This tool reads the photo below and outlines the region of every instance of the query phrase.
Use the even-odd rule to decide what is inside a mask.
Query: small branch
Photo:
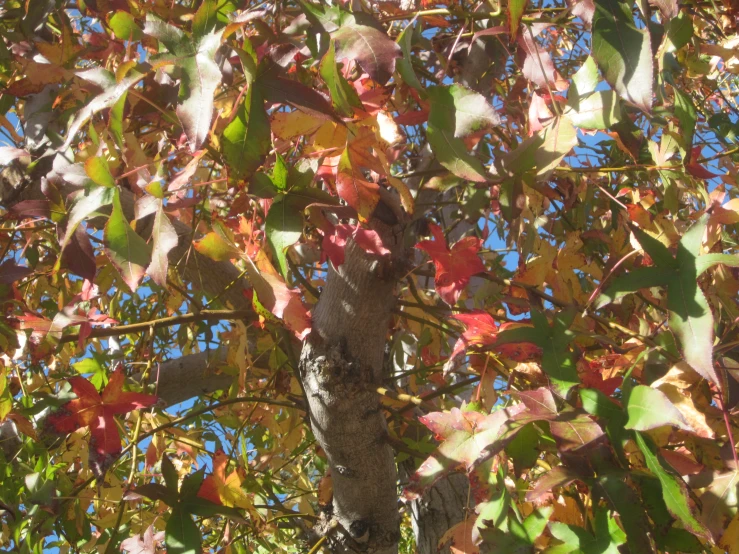
[[[154,329],[175,325],[203,321],[237,320],[246,319],[250,319],[254,317],[254,312],[245,310],[203,310],[198,313],[187,313],[149,321],[131,324],[114,326],[114,327],[93,329],[88,338],[100,338],[135,333],[141,333],[153,328]],[[61,343],[76,342],[79,338],[79,333],[75,334],[65,335],[58,341]]]

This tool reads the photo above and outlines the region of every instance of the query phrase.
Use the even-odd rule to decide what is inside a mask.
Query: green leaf
[[[245,523],[246,521],[239,511],[235,508],[224,506],[196,496],[192,496],[182,502],[182,507],[190,513],[202,517],[213,517],[218,515],[227,517],[232,520],[241,523]]]
[[[148,244],[130,226],[123,213],[117,189],[113,201],[113,209],[104,230],[104,243],[105,251],[112,263],[119,270],[124,281],[132,291],[135,291],[144,275],[146,268],[150,262],[150,250]]]
[[[250,177],[261,165],[271,146],[271,130],[269,120],[264,109],[264,103],[259,89],[255,86],[250,86],[239,109],[235,118],[225,129],[222,138],[222,145],[223,153],[232,176],[242,179]]]
[[[568,90],[568,100],[570,100],[570,94],[575,93],[578,95],[588,94],[596,91],[596,88],[600,80],[598,68],[596,63],[592,56],[588,56],[581,67],[572,77],[572,83],[573,87]]]
[[[618,546],[625,543],[625,538],[615,519],[608,516],[608,511],[602,508],[595,511],[595,537],[583,528],[558,522],[552,522],[549,526],[552,535],[557,539],[563,542],[566,548],[556,547],[558,553],[577,552],[584,554],[619,554]]]
[[[708,253],[710,254],[705,254],[698,257],[695,262],[697,275],[699,276],[712,267],[723,264],[732,267],[739,267],[739,256],[719,253]]]
[[[523,526],[526,533],[526,537],[529,543],[533,544],[536,540],[543,532],[547,525],[549,518],[555,509],[551,506],[547,506],[538,509],[531,513],[523,522]]]
[[[165,45],[170,54],[154,56],[153,61],[159,64],[176,64],[183,72],[180,85],[178,106],[176,112],[185,133],[192,152],[198,151],[207,138],[214,111],[214,93],[221,80],[221,71],[215,60],[215,54],[221,44],[223,30],[213,31],[205,35],[191,39],[177,28],[148,13],[144,30],[145,34],[155,37]]]
[[[332,101],[333,106],[336,111],[346,117],[352,117],[354,113],[354,108],[362,109],[362,104],[356,91],[346,80],[339,70],[336,63],[335,56],[335,43],[331,41],[329,47],[320,64],[320,75],[328,87]]]
[[[396,40],[401,49],[402,57],[396,60],[396,68],[402,79],[405,84],[410,86],[420,93],[423,98],[427,97],[426,89],[419,81],[412,64],[412,52],[413,41],[416,25],[408,25],[402,31]]]
[[[627,401],[626,410],[629,417],[625,425],[626,429],[644,431],[667,425],[674,426],[687,431],[693,430],[684,418],[682,414],[662,391],[643,385],[638,385],[631,390]]]
[[[115,180],[110,171],[107,160],[101,156],[95,156],[87,160],[84,165],[85,171],[92,181],[101,186],[110,187],[115,187]]]
[[[200,554],[202,550],[201,533],[199,528],[193,521],[189,513],[185,512],[183,508],[178,506],[171,511],[165,530],[165,542],[168,554]]]
[[[194,243],[195,249],[202,254],[216,261],[224,261],[239,257],[241,253],[236,247],[219,232],[214,231],[209,233],[202,239]]]
[[[545,178],[549,172],[555,168],[577,143],[577,133],[570,117],[563,116],[556,119],[546,127],[522,142],[513,150],[505,155],[502,159],[503,166],[508,173],[514,175],[520,175],[532,170],[536,170],[536,174],[539,179]]]
[[[161,465],[161,469],[165,482],[167,490],[173,493],[178,493],[179,489],[179,479],[177,471],[169,458],[166,454],[162,456]]]
[[[123,117],[126,103],[127,91],[125,91],[112,107],[110,111],[109,124],[109,129],[115,140],[118,147],[123,151],[125,146],[124,144],[123,123]]]
[[[522,327],[501,331],[496,337],[496,345],[500,345],[521,342],[530,342],[542,348],[542,369],[551,379],[553,387],[557,394],[564,397],[571,388],[580,382],[574,360],[569,350],[569,344],[575,336],[568,329],[571,322],[571,313],[562,313],[555,315],[552,325],[550,326],[545,315],[536,310],[532,310],[532,320],[535,327]]]
[[[515,41],[520,25],[521,20],[529,0],[511,0],[508,4],[508,19],[511,42]]]
[[[487,180],[486,172],[481,162],[467,151],[466,145],[461,139],[473,132],[498,125],[500,121],[494,109],[483,96],[460,85],[429,88],[430,106],[427,135],[431,147],[439,162],[457,176],[474,182],[483,182]]]
[[[671,269],[677,269],[678,263],[665,245],[656,238],[638,228],[634,227],[632,231],[641,246],[644,250],[652,259],[656,265],[664,270]]]
[[[228,15],[235,11],[236,5],[229,0],[204,0],[198,9],[193,19],[192,31],[194,39],[198,40],[210,33],[217,27],[224,26],[228,23]]]
[[[568,315],[560,313],[555,315],[551,328],[542,314],[534,310],[532,314],[532,320],[541,337],[539,345],[543,349],[541,366],[543,370],[551,379],[553,388],[560,396],[565,397],[571,388],[580,382],[574,359],[569,350],[569,344],[574,337],[568,330],[569,324],[565,325]]]
[[[679,268],[671,277],[668,285],[667,306],[670,312],[669,321],[670,329],[679,339],[686,362],[701,375],[708,380],[720,386],[720,381],[713,366],[713,316],[709,305],[698,283],[698,270],[697,263],[707,219],[704,217],[685,233],[679,244],[676,258]]]
[[[675,96],[674,109],[675,116],[680,123],[681,134],[680,137],[683,142],[683,146],[686,152],[686,157],[690,153],[692,146],[696,123],[696,109],[690,96],[686,93],[676,87],[673,88]]]
[[[666,26],[666,34],[664,50],[667,52],[674,52],[687,44],[693,36],[694,32],[693,23],[693,17],[681,11],[678,16],[671,19]]]
[[[429,122],[427,129],[427,139],[439,163],[455,175],[464,179],[475,182],[486,182],[488,178],[482,162],[468,153],[465,144],[461,139],[455,138],[451,132],[435,127]]]
[[[595,11],[592,24],[592,54],[608,82],[623,100],[631,103],[647,113],[651,112],[653,79],[653,60],[650,37],[647,29],[637,29],[631,10],[633,4],[616,0],[595,0]]]
[[[633,293],[645,288],[650,288],[660,286],[666,286],[669,281],[670,273],[666,273],[662,268],[656,267],[641,267],[632,270],[628,273],[612,278],[609,286],[597,299],[595,303],[595,308],[600,308],[625,296]]]
[[[131,491],[134,493],[148,498],[151,500],[155,501],[159,500],[164,502],[171,507],[177,504],[178,499],[176,489],[174,492],[158,483],[150,483],[138,486]]]
[[[705,537],[710,536],[706,528],[693,516],[688,503],[687,487],[681,479],[668,471],[657,456],[657,449],[649,437],[637,432],[635,436],[637,444],[644,456],[648,468],[659,480],[662,488],[663,498],[666,506],[670,513],[682,522],[686,529],[695,534]]]
[[[108,24],[117,39],[131,41],[135,42],[141,40],[143,35],[142,31],[135,21],[133,17],[129,12],[122,11],[118,11],[112,15],[108,21]]]
[[[626,531],[626,542],[632,554],[652,554],[653,551],[649,537],[650,529],[647,514],[636,491],[627,484],[622,472],[604,470],[599,467],[597,481],[597,485],[593,489],[596,498],[601,495],[611,508],[618,512],[623,526]],[[613,533],[609,524],[608,531],[609,536],[618,537],[619,544],[623,543],[623,537],[619,530]],[[603,529],[596,529],[602,533]]]
[[[196,497],[205,478],[205,467],[202,467],[201,469],[185,477],[180,488],[180,500],[183,501]]]
[[[580,128],[605,130],[621,120],[621,111],[616,94],[612,91],[601,91],[583,94],[578,97],[576,92],[571,89],[568,95],[568,109],[564,112],[571,120],[574,126]]]
[[[440,129],[453,133],[454,137],[463,138],[474,132],[494,127],[500,124],[500,118],[495,110],[484,96],[461,85],[455,84],[450,86],[436,86],[428,90],[431,105],[429,116],[429,123]]]
[[[8,384],[5,368],[0,368],[0,421],[4,420],[11,410],[13,401]]]
[[[281,274],[287,279],[288,267],[286,249],[300,239],[303,229],[303,216],[302,211],[305,206],[303,199],[288,194],[275,200],[268,212],[265,223],[265,232],[267,241],[277,262]]]

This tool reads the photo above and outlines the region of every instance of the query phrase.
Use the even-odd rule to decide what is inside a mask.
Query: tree
[[[8,0],[0,10],[0,151],[2,212],[0,418],[0,543],[19,552],[260,552],[404,553],[579,552],[739,552],[739,457],[735,443],[739,386],[739,261],[737,9],[733,2],[589,0],[564,2],[368,1],[250,1]]]

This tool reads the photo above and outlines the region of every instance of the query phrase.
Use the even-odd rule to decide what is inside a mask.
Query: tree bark
[[[300,362],[301,375],[309,407],[311,426],[316,439],[326,453],[331,471],[334,496],[331,511],[327,514],[326,531],[336,526],[336,532],[331,533],[330,543],[334,552],[369,552],[375,554],[396,554],[400,537],[396,469],[393,450],[386,441],[387,429],[376,388],[382,384],[384,349],[393,306],[396,275],[393,267],[402,257],[402,243],[396,230],[385,228],[381,234],[386,245],[393,244],[391,260],[373,259],[352,242],[347,244],[345,262],[337,269],[330,269],[326,286],[313,313],[313,330],[304,344]]]

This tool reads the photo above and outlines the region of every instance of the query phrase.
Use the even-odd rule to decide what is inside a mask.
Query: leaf
[[[535,27],[526,25],[518,40],[520,51],[524,53],[521,72],[524,77],[530,80],[542,89],[549,89],[563,91],[568,88],[568,82],[559,74],[549,53],[538,45],[535,39],[536,34],[534,33]],[[544,27],[538,27],[539,30]]]
[[[225,261],[240,257],[241,253],[232,243],[223,236],[221,232],[216,231],[212,231],[202,239],[193,243],[194,248],[200,253],[216,261]]]
[[[700,248],[707,220],[704,216],[703,218],[685,233],[679,244],[676,258],[679,268],[671,277],[668,285],[667,306],[670,312],[669,323],[670,328],[680,341],[685,359],[703,377],[719,386],[721,382],[713,366],[713,316],[709,305],[698,283],[698,275],[697,260],[700,254]]]
[[[310,128],[317,128],[327,120],[339,120],[331,104],[322,93],[308,87],[297,81],[272,76],[268,74],[260,76],[257,85],[263,93],[264,98],[269,101],[281,103],[289,105],[301,111],[295,117],[304,116],[302,121],[310,121]],[[286,113],[280,112],[272,115],[274,123],[280,118],[293,116],[295,112]],[[273,122],[273,131],[277,136],[282,136],[275,127]],[[306,132],[297,134],[310,134]]]
[[[567,412],[562,412],[556,420],[550,422],[550,426],[551,432],[557,443],[560,452],[565,452],[577,450],[601,438],[604,434],[600,426],[586,415]]]
[[[154,533],[154,527],[152,523],[145,531],[143,537],[137,534],[121,542],[121,549],[126,551],[130,554],[156,554],[157,550],[157,544],[165,539],[165,532],[161,531]]]
[[[511,41],[515,41],[520,25],[521,20],[529,0],[512,0],[508,6],[508,18]]]
[[[695,131],[697,116],[695,107],[691,98],[688,94],[677,88],[673,88],[675,96],[675,102],[674,109],[675,117],[680,121],[680,127],[682,132],[680,136],[683,142],[684,147],[687,153],[686,159],[689,158],[692,151],[693,138]]]
[[[248,279],[254,289],[259,304],[276,318],[283,321],[286,327],[294,333],[296,337],[302,340],[310,332],[311,326],[310,316],[302,302],[300,290],[289,289],[270,263],[263,251],[258,252],[255,263],[248,257],[243,258],[246,268]]]
[[[287,248],[297,242],[303,234],[303,219],[302,210],[305,206],[305,201],[301,198],[288,194],[276,199],[270,208],[265,221],[265,232],[268,243],[278,264],[279,270],[283,277],[287,280],[288,266],[286,252]]]
[[[551,380],[554,389],[558,395],[565,397],[570,389],[579,383],[579,379],[575,364],[568,346],[574,335],[568,330],[573,313],[560,313],[555,315],[554,320],[551,327],[544,315],[533,309],[532,316],[534,327],[521,327],[499,332],[496,345],[520,342],[532,342],[542,349],[542,368]]]
[[[426,251],[434,262],[435,270],[435,286],[438,294],[446,303],[452,306],[457,302],[462,292],[468,284],[472,276],[486,270],[478,254],[483,242],[475,237],[466,237],[458,241],[450,248],[447,243],[441,228],[434,224],[429,225],[434,240],[425,240],[416,244],[416,248]]]
[[[227,507],[234,507],[248,509],[253,506],[253,502],[242,487],[242,479],[237,470],[234,471],[227,475],[226,471],[230,457],[220,450],[213,456],[213,473],[206,478],[197,495],[199,497]]]
[[[718,540],[739,510],[739,470],[733,469],[729,471],[714,472],[711,482],[700,496],[702,506],[699,518],[712,534],[714,540]]]
[[[64,235],[60,243],[60,249],[63,252],[73,237],[80,223],[102,207],[112,203],[116,195],[116,189],[105,187],[97,187],[87,191],[82,191],[74,197],[74,203],[70,211]],[[60,265],[61,258],[55,267],[56,271]]]
[[[500,119],[496,111],[484,96],[459,84],[448,86],[436,86],[428,90],[431,107],[429,117],[429,123],[439,128],[452,133],[455,138],[463,138],[474,132],[492,128],[500,124]]]
[[[595,511],[595,537],[583,528],[558,522],[550,522],[549,528],[553,536],[564,543],[565,548],[554,547],[558,553],[577,552],[584,554],[619,554],[618,546],[626,543],[625,538],[615,519],[608,516],[608,511],[602,508]]]
[[[152,60],[156,65],[175,64],[182,69],[183,73],[180,85],[178,105],[176,111],[193,153],[200,149],[208,136],[214,108],[214,93],[221,81],[221,71],[215,60],[216,51],[220,48],[223,30],[214,30],[205,35],[189,38],[179,29],[161,20],[151,13],[147,13],[144,33],[161,41],[170,53],[156,56]]]
[[[5,369],[0,367],[0,421],[4,421],[10,412],[12,408],[13,399],[11,394]]]
[[[132,291],[135,291],[144,275],[147,267],[150,262],[150,250],[146,242],[133,230],[124,216],[117,189],[113,201],[113,209],[104,230],[104,239],[105,251],[113,264],[120,272],[124,281]]]
[[[217,0],[205,0],[200,6],[195,14],[192,27],[193,37],[199,39],[209,34],[218,26],[222,26],[229,22],[228,16],[235,10],[235,5],[229,1]]]
[[[101,88],[102,92],[86,103],[75,115],[68,127],[64,144],[57,151],[65,151],[70,147],[77,133],[90,119],[94,115],[104,109],[110,108],[136,83],[143,79],[145,75],[133,70],[130,76],[123,78],[119,83],[111,72],[101,68],[94,68],[75,74],[80,78],[96,85]]]
[[[375,81],[383,85],[389,80],[395,69],[395,59],[401,56],[400,47],[391,39],[387,35],[378,23],[369,15],[359,12],[352,14],[343,14],[340,27],[330,35],[336,44],[336,61],[347,60],[356,60],[362,68]]]
[[[168,519],[165,531],[165,542],[168,554],[200,554],[202,551],[201,532],[197,525],[193,522],[192,517],[180,507],[174,507],[171,512]]]
[[[628,485],[620,471],[606,471],[597,476],[596,486],[593,487],[593,493],[604,498],[610,507],[618,512],[623,526],[626,532],[626,542],[632,554],[652,554],[653,550],[649,535],[651,531],[647,515],[640,497],[632,487]],[[650,511],[649,516],[654,517],[654,513]]]
[[[350,206],[356,210],[361,221],[369,221],[380,199],[379,186],[375,183],[366,180],[359,164],[355,160],[356,154],[348,145],[341,155],[337,169],[336,188],[338,195]]]
[[[577,143],[577,133],[569,117],[563,116],[558,118],[531,137],[526,139],[510,152],[502,157],[502,165],[510,175],[519,175],[535,169],[537,178],[544,179],[550,171],[555,168]]]
[[[650,113],[652,104],[653,60],[649,30],[636,28],[631,10],[631,4],[618,0],[595,0],[596,7],[592,27],[592,55],[603,72],[607,82],[614,88],[621,98],[631,103],[646,113]]]
[[[510,408],[497,410],[487,416],[474,411],[463,412],[455,407],[449,412],[433,412],[418,419],[436,435],[438,440],[443,440],[439,446],[411,477],[404,493],[407,499],[417,498],[425,490],[449,472],[462,468],[468,471],[485,458],[490,456],[503,449],[523,425],[512,428],[507,425],[512,416],[522,412],[526,406],[520,404]]]
[[[621,120],[621,112],[616,94],[612,91],[599,91],[581,95],[578,99],[571,86],[568,98],[568,108],[564,112],[570,119],[575,127],[589,129],[596,129],[603,130],[608,129]]]
[[[351,118],[354,114],[354,107],[361,110],[363,106],[355,89],[346,80],[337,67],[335,57],[335,43],[332,41],[320,64],[320,74],[329,89],[334,109],[343,116]]]
[[[151,262],[147,268],[146,272],[160,287],[167,287],[168,256],[169,252],[178,245],[179,239],[174,227],[163,209],[163,204],[159,202],[153,225],[152,236],[152,245]]]
[[[638,385],[629,392],[626,408],[629,418],[625,425],[626,429],[645,431],[666,425],[670,425],[688,431],[693,431],[678,409],[674,406],[662,391],[643,385]]]
[[[578,475],[570,469],[564,466],[558,466],[553,468],[537,480],[532,489],[526,493],[526,502],[534,502],[546,493],[550,491],[555,487],[565,487],[578,478]]]
[[[87,380],[81,377],[74,377],[68,380],[77,398],[64,404],[61,415],[50,416],[50,423],[61,432],[68,432],[79,426],[89,426],[92,434],[91,447],[102,456],[117,454],[121,451],[121,438],[117,429],[113,416],[154,405],[157,400],[157,396],[132,392],[124,392],[122,388],[125,380],[122,364],[118,364],[102,394],[98,393],[94,386]]]
[[[427,132],[427,138],[439,162],[454,174],[462,178],[477,182],[485,182],[487,178],[486,172],[481,162],[476,158],[468,153],[466,145],[461,139],[473,132],[499,124],[500,120],[495,111],[483,96],[460,85],[453,85],[449,87],[433,87],[429,92],[431,103]]]
[[[30,153],[23,149],[12,147],[4,146],[0,148],[0,166],[8,165],[17,159],[24,158],[30,158]]]
[[[453,363],[455,359],[463,354],[470,348],[474,346],[490,346],[495,343],[498,330],[498,326],[490,314],[483,311],[478,310],[465,314],[456,314],[452,317],[465,325],[466,329],[457,341],[449,357],[448,365]]]
[[[328,256],[335,268],[339,267],[344,263],[345,255],[345,250],[350,239],[359,247],[367,253],[379,256],[384,256],[392,253],[384,246],[381,238],[377,232],[371,229],[366,229],[358,225],[354,226],[347,224],[340,224],[324,230],[324,237],[322,243],[322,248],[325,254]]]
[[[110,187],[115,187],[116,183],[114,178],[111,174],[107,160],[104,157],[96,156],[88,159],[84,165],[85,171],[92,181],[101,186]]]
[[[261,165],[271,146],[271,136],[269,120],[264,109],[264,103],[259,89],[252,84],[248,90],[234,120],[227,126],[223,133],[222,140],[223,154],[230,170],[234,176],[240,179],[245,179],[251,176]]]
[[[688,504],[687,492],[685,483],[674,475],[668,472],[657,457],[656,448],[650,439],[636,431],[635,436],[637,444],[644,456],[648,469],[659,479],[662,489],[664,502],[670,513],[681,521],[689,532],[705,537],[709,535],[705,528],[693,515]]]
[[[481,534],[483,538],[483,546],[482,553],[491,554],[499,552],[526,554],[534,552],[534,543],[546,527],[549,518],[553,511],[553,507],[549,506],[534,511],[524,520],[523,524],[511,518],[509,522],[507,532],[497,528],[491,529],[482,529]]]
[[[131,41],[135,42],[141,40],[143,36],[143,32],[136,23],[132,15],[128,12],[118,10],[108,20],[108,25],[113,32],[116,38],[120,40]]]
[[[645,288],[649,288],[667,285],[669,276],[661,267],[640,267],[629,272],[612,278],[608,287],[597,299],[595,303],[595,308],[600,308],[625,296],[633,293]]]

